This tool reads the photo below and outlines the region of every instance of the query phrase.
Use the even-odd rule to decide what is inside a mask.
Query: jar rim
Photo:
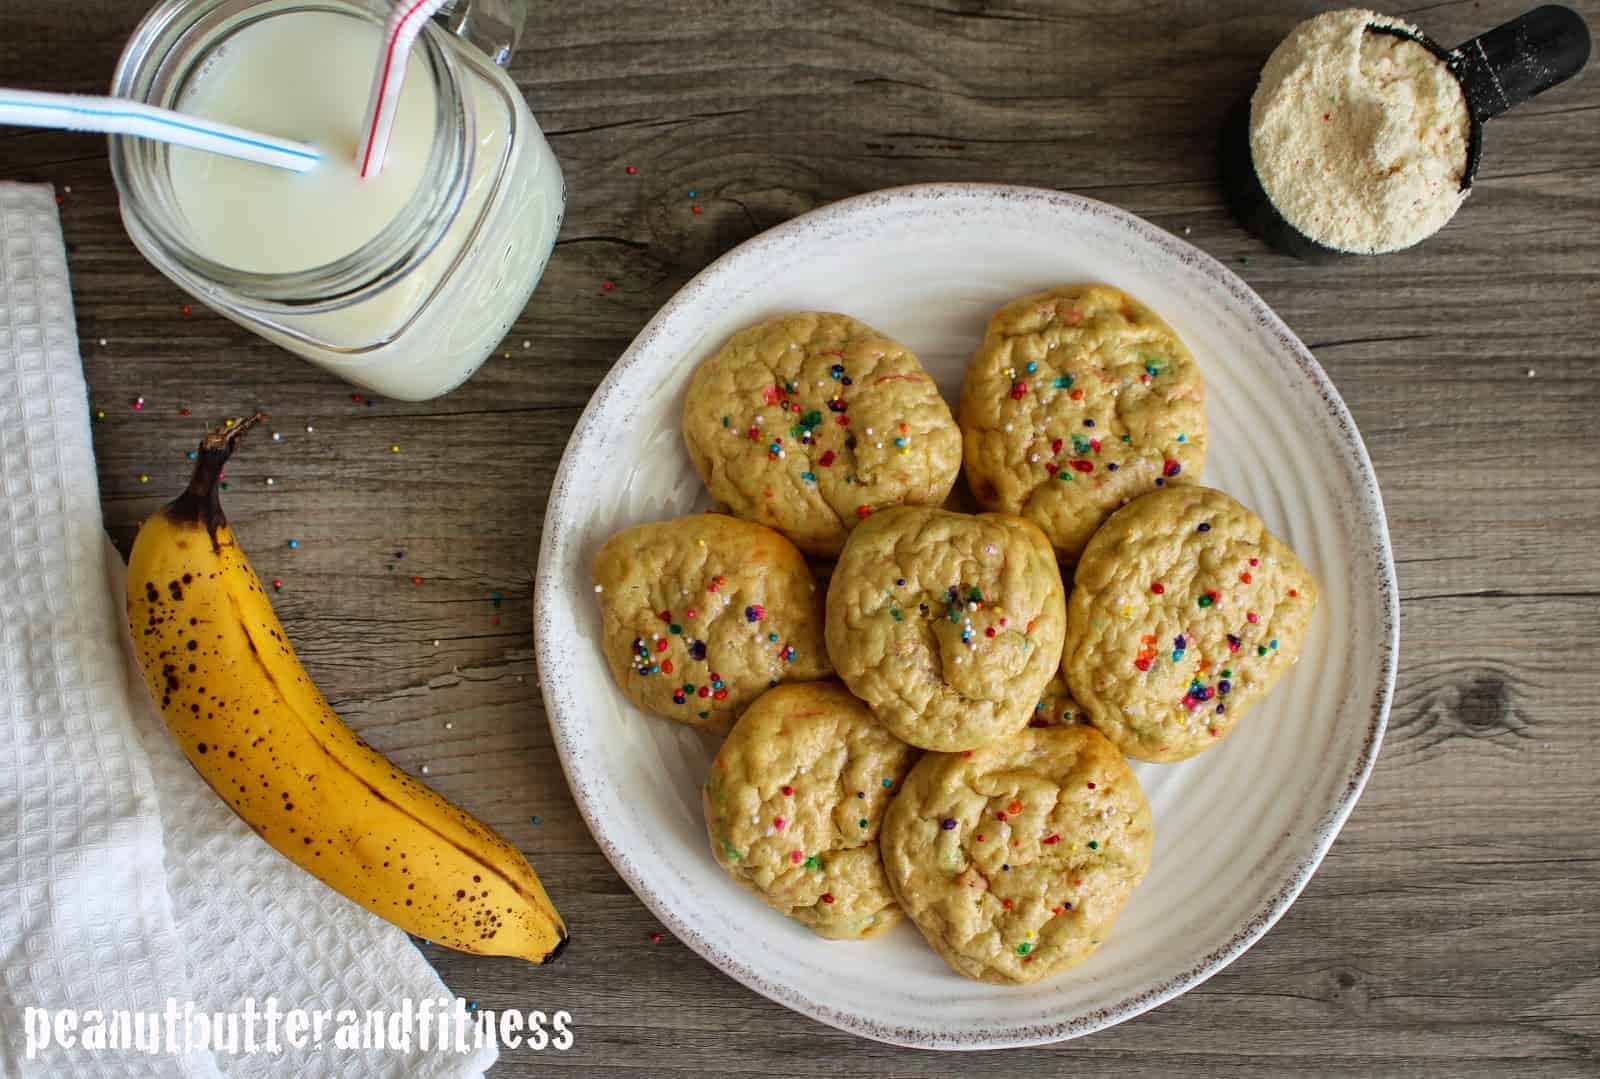
[[[119,135],[110,137],[110,163],[126,219],[207,292],[227,292],[234,302],[262,310],[292,308],[301,313],[335,309],[364,300],[401,280],[434,250],[447,233],[466,196],[475,140],[452,50],[441,45],[442,30],[429,23],[417,40],[416,52],[435,82],[435,129],[426,164],[414,192],[377,234],[333,262],[284,273],[264,273],[239,269],[204,256],[184,235],[167,168],[168,145]],[[222,42],[251,24],[285,14],[318,11],[359,18],[381,27],[385,22],[376,12],[344,0],[163,0],[138,24],[118,62],[112,93],[169,108],[196,69]]]

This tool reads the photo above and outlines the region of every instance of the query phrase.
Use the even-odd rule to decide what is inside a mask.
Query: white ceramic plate
[[[545,702],[569,783],[590,829],[618,872],[671,931],[735,979],[800,1012],[869,1038],[925,1048],[995,1048],[1067,1039],[1125,1020],[1195,986],[1243,952],[1282,915],[1309,879],[1354,804],[1376,756],[1392,692],[1398,629],[1397,591],[1380,492],[1359,435],[1337,392],[1305,347],[1243,282],[1212,258],[1146,222],[1102,203],[1046,190],[980,185],[931,185],[884,191],[836,203],[766,232],[719,259],[681,290],[649,323],[595,392],[567,447],[549,503],[537,576],[536,635]],[[698,793],[715,746],[687,728],[635,711],[612,684],[596,643],[599,620],[588,566],[601,543],[617,529],[708,507],[678,431],[683,392],[693,366],[737,329],[780,311],[834,309],[864,320],[914,348],[953,403],[964,366],[992,310],[1014,296],[1085,279],[1109,282],[1145,301],[1185,338],[1207,377],[1210,444],[1204,479],[1254,508],[1301,556],[1322,583],[1322,597],[1302,661],[1220,747],[1183,764],[1137,766],[1157,822],[1153,867],[1108,941],[1086,964],[1029,988],[969,982],[950,971],[909,925],[862,943],[827,943],[769,909],[724,877],[709,853]]]

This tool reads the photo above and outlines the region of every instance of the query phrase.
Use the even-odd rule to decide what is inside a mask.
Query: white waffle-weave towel
[[[240,1011],[251,997],[259,1010],[272,995],[280,1007],[366,1012],[451,996],[407,936],[322,885],[267,846],[206,787],[169,738],[133,663],[122,611],[122,565],[103,533],[86,395],[55,198],[49,186],[0,183],[0,719],[0,1075],[57,1079],[173,1077],[263,1079],[454,1079],[481,1075],[496,1059],[492,1046],[465,1053],[338,1049],[330,1022],[324,1046],[269,1052],[134,1053],[51,1046],[27,1058],[26,1008],[162,1013],[170,999],[204,1013]]]

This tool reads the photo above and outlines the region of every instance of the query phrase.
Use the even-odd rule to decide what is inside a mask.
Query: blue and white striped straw
[[[310,170],[320,159],[320,152],[308,145],[249,131],[122,98],[38,92],[0,88],[0,125],[15,125],[124,135],[147,138],[299,172]]]

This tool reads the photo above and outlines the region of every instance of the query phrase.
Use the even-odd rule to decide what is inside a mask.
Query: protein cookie
[[[593,575],[602,616],[601,647],[616,682],[635,704],[650,712],[699,728],[726,730],[750,701],[782,680],[815,680],[831,673],[823,642],[823,597],[803,556],[787,539],[765,527],[718,514],[702,514],[626,529],[609,539],[595,558]]]
[[[1185,759],[1217,743],[1297,659],[1317,601],[1316,583],[1289,548],[1269,533],[1255,514],[1221,491],[1189,485],[1148,494],[1118,511],[1092,539],[1079,562],[1069,615],[1063,673],[1093,723],[1129,756],[1160,763]]]
[[[1103,285],[1074,285],[1014,300],[992,315],[984,339],[967,368],[958,408],[969,487],[983,508],[1026,516],[1044,529],[1063,562],[1074,562],[1095,530],[1123,503],[1154,488],[1196,480],[1202,469],[1206,440],[1203,384],[1197,364],[1181,340],[1159,317],[1118,289]]]
[[[808,313],[777,317],[737,333],[694,371],[684,406],[684,435],[690,457],[712,495],[738,515],[774,527],[810,554],[837,556],[851,527],[872,511],[897,504],[938,504],[950,493],[961,464],[961,438],[950,409],[912,351],[859,321],[840,314]]]
[[[1091,726],[1028,729],[1012,739],[965,754],[928,754],[913,768],[886,815],[881,841],[885,870],[901,906],[947,963],[962,975],[988,982],[1025,984],[1082,962],[1106,939],[1129,896],[1148,870],[1153,840],[1151,813],[1143,792],[1122,755]]]
[[[1059,661],[1064,635],[1065,601],[1061,575],[1048,541],[1036,526],[1018,517],[997,514],[969,515],[931,508],[898,508],[874,514],[853,531],[836,567],[827,596],[827,647],[840,676],[892,733],[915,746],[943,751],[970,750],[1014,733],[1027,725]]]
[[[705,814],[715,858],[730,875],[776,909],[830,939],[860,939],[896,924],[901,916],[883,872],[877,843],[882,815],[916,756],[916,751],[887,732],[861,703],[836,682],[782,685],[760,696],[743,714],[716,755],[704,791]]]

